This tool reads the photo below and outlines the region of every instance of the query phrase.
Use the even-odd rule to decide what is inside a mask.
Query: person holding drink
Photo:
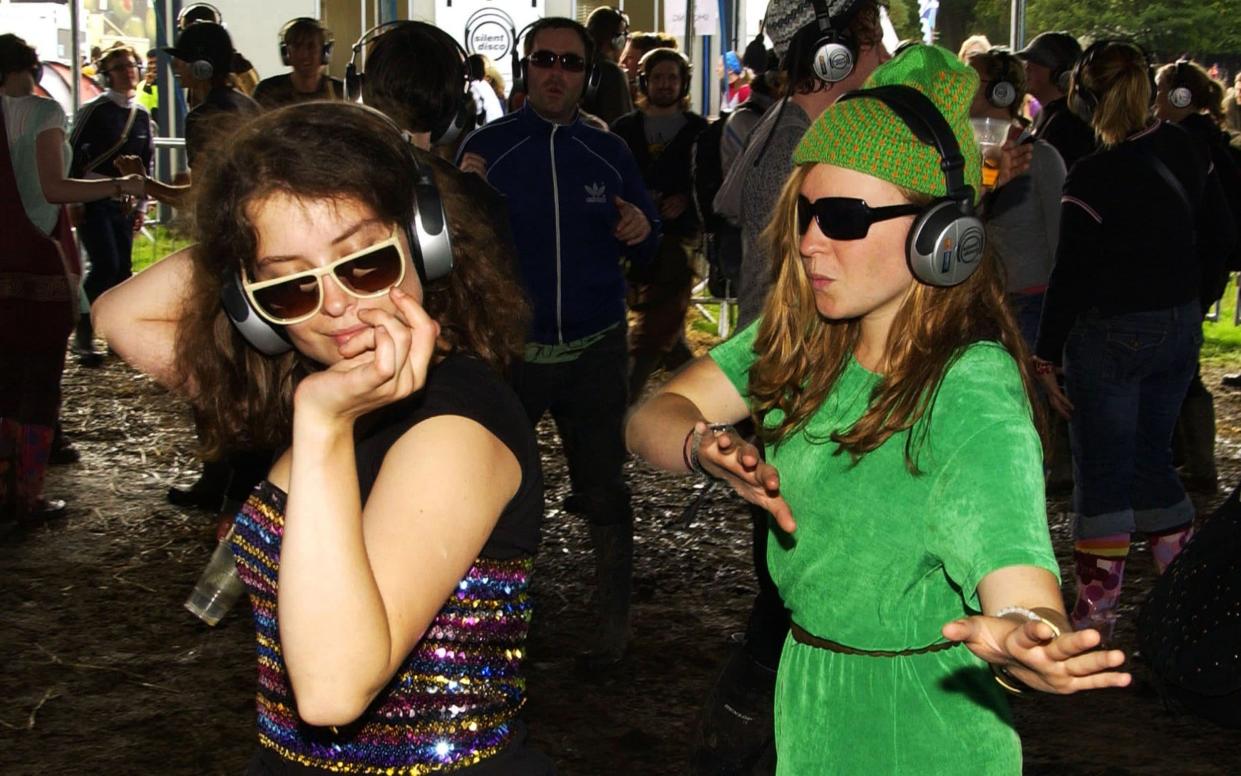
[[[1029,171],[996,190],[989,204],[986,226],[988,240],[1005,269],[1009,302],[1027,346],[1032,347],[1037,333],[1043,298],[1052,268],[1059,234],[1060,196],[1066,174],[1065,166],[1057,151],[1045,141],[1031,139],[1032,151]],[[1020,111],[1025,94],[1025,74],[1021,63],[1007,48],[996,47],[971,55],[967,62],[979,74],[980,82],[970,107],[970,117],[983,157],[983,187],[993,186],[999,166],[991,160],[999,157],[999,148],[1011,138],[1022,136],[1027,124]]]

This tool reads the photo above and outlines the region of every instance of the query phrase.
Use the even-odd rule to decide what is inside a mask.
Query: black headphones
[[[313,26],[322,35],[323,43],[320,60],[320,64],[325,66],[330,64],[332,54],[334,46],[334,35],[320,21],[311,17],[297,17],[285,23],[281,28],[278,35],[280,57],[283,65],[291,66],[287,36],[292,27],[300,24]]]
[[[637,85],[641,94],[649,97],[649,68],[664,61],[672,61],[678,64],[682,84],[678,100],[688,97],[691,88],[692,65],[682,53],[673,49],[661,48],[655,48],[643,55],[639,62],[639,70]]]
[[[524,54],[520,54],[521,42],[531,29],[545,19],[538,19],[523,27],[519,32],[514,32],[512,58],[513,83],[509,94],[520,92],[527,93],[527,77],[528,59]],[[579,24],[580,30],[575,30],[583,37],[583,42],[590,54],[587,58],[585,86],[578,102],[588,102],[593,100],[597,93],[602,79],[602,73],[596,62],[596,58],[593,53],[593,43],[586,44],[590,37],[585,27]]]
[[[448,145],[454,142],[463,132],[473,128],[478,122],[478,107],[470,91],[471,74],[468,54],[459,42],[437,27],[419,21],[403,20],[392,20],[375,26],[364,32],[352,47],[350,61],[347,66],[345,77],[345,92],[346,100],[362,103],[362,88],[366,74],[360,69],[359,60],[364,47],[375,42],[379,37],[393,29],[407,25],[416,25],[435,31],[452,44],[461,56],[461,67],[464,75],[462,89],[457,98],[457,105],[450,115],[430,131],[432,144]]]
[[[812,0],[819,36],[812,48],[812,70],[819,80],[827,84],[834,84],[846,79],[852,72],[856,64],[858,53],[856,43],[848,27],[864,0],[852,0],[834,17],[830,14],[827,0]]]
[[[988,103],[994,107],[1003,109],[1011,107],[1017,99],[1018,89],[1006,76],[1015,60],[1014,56],[1007,48],[996,47],[987,52],[995,58],[994,69],[1001,76],[991,79],[985,91],[984,96]]]
[[[878,99],[904,122],[918,140],[934,147],[940,155],[946,183],[946,195],[928,206],[914,221],[906,241],[907,258],[911,272],[919,282],[936,287],[956,286],[969,278],[982,262],[986,244],[985,229],[973,208],[974,191],[964,180],[965,161],[954,133],[940,111],[928,97],[912,87],[898,84],[853,91],[842,95],[839,101],[861,98]]]
[[[452,244],[446,214],[430,168],[419,159],[407,133],[402,130],[386,115],[372,108],[358,104],[357,109],[371,112],[400,135],[408,166],[413,176],[414,208],[411,220],[405,227],[413,263],[423,286],[450,274],[453,266]],[[283,326],[273,325],[258,314],[243,289],[240,272],[225,274],[220,291],[222,308],[244,339],[254,348],[265,355],[278,355],[293,349]]]
[[[1143,60],[1150,85],[1150,98],[1153,103],[1156,95],[1156,86],[1154,72],[1149,54],[1136,42],[1120,39],[1102,39],[1091,44],[1077,61],[1072,71],[1071,83],[1073,88],[1073,98],[1069,104],[1075,113],[1089,121],[1100,102],[1100,95],[1084,84],[1084,74],[1094,57],[1102,50],[1113,45],[1126,46],[1137,52]]]
[[[182,31],[188,23],[207,21],[225,26],[221,12],[212,4],[205,2],[195,2],[184,6],[177,14],[177,28]],[[191,13],[202,17],[187,21]],[[195,14],[196,10],[204,13]]]
[[[1193,102],[1193,92],[1185,83],[1184,77],[1189,65],[1188,60],[1182,58],[1175,61],[1172,84],[1168,94],[1168,101],[1171,106],[1178,109],[1188,108]]]

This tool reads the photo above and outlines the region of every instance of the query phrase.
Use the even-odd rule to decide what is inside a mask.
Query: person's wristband
[[[719,479],[703,467],[699,459],[699,449],[703,434],[698,429],[697,422],[687,434],[685,445],[683,449],[683,458],[688,470],[709,479]],[[721,423],[709,423],[706,430],[717,435],[735,430],[731,424]]]
[[[1034,610],[1018,606],[1011,606],[1003,608],[996,612],[996,617],[1010,619],[1021,622],[1024,626],[1024,622],[1044,622],[1053,631],[1053,639],[1059,637],[1062,633],[1062,628],[1054,621],[1043,616],[1039,612],[1044,612],[1059,615],[1054,610],[1044,607]]]
[[[1037,375],[1044,375],[1053,373],[1055,369],[1055,365],[1051,362],[1034,355],[1032,359],[1034,371]]]

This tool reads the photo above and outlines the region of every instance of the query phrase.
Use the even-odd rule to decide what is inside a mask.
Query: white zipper
[[[562,316],[562,277],[559,200],[556,168],[554,139],[555,133],[559,125],[553,123],[549,137],[549,147],[553,188],[556,266],[556,315],[558,344],[564,344]]]

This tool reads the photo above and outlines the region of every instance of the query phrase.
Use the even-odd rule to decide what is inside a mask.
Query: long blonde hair
[[[1104,146],[1113,146],[1145,127],[1148,121],[1151,92],[1150,78],[1145,54],[1134,45],[1126,42],[1113,41],[1098,44],[1085,52],[1082,63],[1071,78],[1069,96],[1071,101],[1081,96],[1094,103],[1090,124]]]
[[[1170,91],[1179,86],[1189,90],[1191,98],[1189,108],[1196,112],[1206,111],[1219,125],[1224,123],[1226,115],[1223,103],[1226,95],[1226,90],[1223,84],[1212,78],[1206,69],[1195,61],[1181,61],[1165,65],[1156,72],[1156,83],[1161,87],[1165,87]]]
[[[930,426],[929,410],[944,374],[969,344],[988,340],[1000,342],[1016,361],[1039,428],[1043,427],[1040,405],[1035,396],[1028,349],[1006,304],[1002,274],[990,250],[986,252],[973,276],[954,287],[934,287],[914,281],[906,295],[889,331],[881,378],[872,391],[866,411],[852,427],[831,433],[830,440],[837,444],[837,454],[848,453],[855,462],[896,434],[912,428],[925,416],[927,421],[905,441],[906,468],[917,474],[917,453]],[[798,166],[784,186],[772,219],[763,235],[772,261],[773,283],[753,345],[757,358],[749,373],[749,392],[757,428],[764,441],[775,446],[804,428],[840,378],[860,337],[860,320],[828,320],[817,312],[813,287],[802,264],[796,209],[797,198],[811,165]],[[913,204],[928,205],[933,199],[921,193],[902,191]],[[783,414],[779,422],[768,429],[763,420],[777,410]]]

